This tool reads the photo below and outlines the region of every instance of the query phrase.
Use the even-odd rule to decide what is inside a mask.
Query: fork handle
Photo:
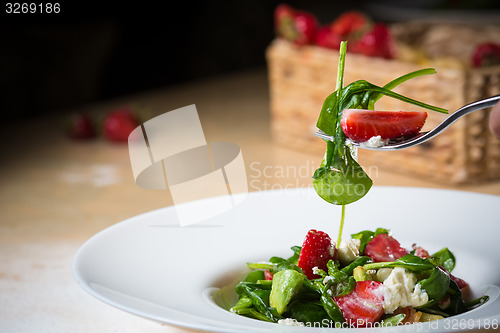
[[[491,97],[485,98],[468,104],[460,108],[450,115],[432,130],[429,133],[429,138],[435,136],[441,132],[457,120],[463,116],[472,112],[494,106],[500,99],[500,95],[496,95]]]

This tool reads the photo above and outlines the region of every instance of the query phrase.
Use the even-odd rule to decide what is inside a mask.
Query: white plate
[[[239,206],[200,225],[179,228],[175,210],[171,207],[154,211],[131,218],[102,231],[87,241],[76,254],[73,263],[73,272],[76,279],[84,289],[97,298],[115,307],[146,318],[178,326],[218,332],[318,332],[317,328],[292,327],[257,321],[230,313],[217,305],[232,301],[234,294],[231,288],[219,290],[245,271],[246,262],[265,260],[274,255],[287,256],[291,254],[290,246],[301,244],[307,231],[312,228],[326,231],[336,240],[341,208],[326,203],[309,188],[249,193],[247,197]],[[393,235],[407,248],[415,242],[432,252],[447,246],[457,257],[457,265],[453,273],[469,282],[475,295],[489,294],[490,300],[486,304],[465,314],[438,321],[426,326],[396,327],[392,330],[430,330],[435,332],[460,329],[497,327],[500,323],[500,257],[498,253],[498,236],[500,232],[500,197],[463,192],[399,187],[374,187],[365,198],[346,207],[346,221],[344,236],[363,230],[383,227],[391,229]]]

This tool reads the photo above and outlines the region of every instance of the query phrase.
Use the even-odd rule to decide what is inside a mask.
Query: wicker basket
[[[315,125],[324,100],[335,88],[337,65],[339,55],[337,51],[313,46],[297,47],[283,40],[275,39],[267,49],[267,57],[270,87],[272,122],[272,129],[276,141],[286,146],[316,153],[322,156],[325,149],[325,143],[313,135],[316,130]],[[461,119],[436,138],[419,146],[403,150],[383,153],[364,150],[359,151],[359,162],[365,166],[375,166],[452,184],[471,183],[500,178],[500,142],[488,130],[488,109],[473,113]],[[500,94],[500,66],[474,70],[461,66],[440,67],[429,65],[437,69],[438,73],[414,79],[404,83],[393,90],[406,96],[453,111],[469,102],[485,97]],[[347,53],[344,81],[347,84],[360,78],[378,85],[383,85],[399,76],[424,67],[410,62],[373,58]],[[418,110],[418,107],[384,96],[376,105],[377,109],[386,110]],[[428,117],[423,131],[434,127],[447,116],[428,110]]]

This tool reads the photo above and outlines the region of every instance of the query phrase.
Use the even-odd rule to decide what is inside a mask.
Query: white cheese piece
[[[386,145],[389,141],[389,139],[382,139],[380,135],[376,136],[371,137],[368,141],[367,141],[360,143],[361,148],[362,147],[375,148],[380,147]]]
[[[359,255],[360,247],[361,243],[359,239],[348,239],[346,240],[342,240],[338,249],[338,258],[343,265],[347,265],[356,259]]]
[[[385,313],[392,313],[399,307],[404,307],[409,306],[416,307],[421,306],[428,302],[428,295],[420,289],[420,285],[415,285],[417,280],[415,274],[407,271],[400,267],[395,267],[386,279],[384,280],[383,285],[380,289],[384,299],[384,303],[383,305]]]
[[[295,319],[291,318],[284,318],[286,319],[282,319],[278,320],[278,324],[282,325],[291,326],[305,326],[304,323],[300,322]]]

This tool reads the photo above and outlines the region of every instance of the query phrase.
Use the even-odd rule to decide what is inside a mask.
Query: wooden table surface
[[[92,235],[126,218],[173,204],[164,192],[144,189],[135,184],[130,165],[127,144],[112,143],[101,138],[89,141],[74,141],[67,138],[61,126],[62,117],[55,116],[4,124],[0,135],[3,149],[0,169],[0,332],[190,332],[194,331],[161,324],[143,319],[114,308],[97,300],[85,292],[73,278],[71,270],[72,258],[79,247]],[[270,117],[267,76],[263,68],[163,89],[79,108],[98,117],[119,106],[130,105],[141,111],[146,118],[188,105],[196,104],[207,141],[228,141],[240,145],[246,166],[250,192],[274,188],[311,186],[311,175],[323,156],[293,150],[273,144],[270,132]],[[387,170],[378,170],[373,180],[376,186],[407,186],[441,188],[500,195],[500,181],[464,186],[450,186],[393,173]],[[286,172],[288,166],[293,166],[301,172]]]

